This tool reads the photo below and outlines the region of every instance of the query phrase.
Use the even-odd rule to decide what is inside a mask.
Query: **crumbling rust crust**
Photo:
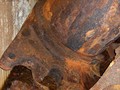
[[[77,51],[86,55],[93,55],[93,56],[98,54],[103,51],[108,44],[113,41],[118,37],[120,36],[120,5],[119,0],[108,0],[108,3],[112,2],[110,6],[109,4],[109,9],[106,13],[105,11],[104,14],[100,21],[98,22],[100,23],[99,27],[93,28],[95,29],[93,30],[98,32],[94,34],[96,35],[92,35],[92,38],[86,42],[85,41],[84,45]],[[89,43],[89,47],[88,45]]]
[[[120,35],[119,30],[120,21],[119,0],[76,0],[39,0],[33,9],[31,13],[23,25],[19,33],[9,47],[5,52],[0,61],[0,67],[7,70],[12,68],[18,65],[22,65],[28,68],[32,71],[34,81],[38,87],[44,85],[51,90],[79,90],[79,89],[83,90],[87,90],[98,80],[99,68],[98,62],[93,63],[93,62],[99,60],[95,57],[100,54],[102,50],[104,50],[106,45],[112,41],[113,41]],[[46,79],[50,79],[47,82]]]

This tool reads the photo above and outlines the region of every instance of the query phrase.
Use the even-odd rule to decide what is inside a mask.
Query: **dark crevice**
[[[101,62],[100,67],[100,74],[103,75],[103,74],[110,64],[115,58],[116,54],[115,51],[118,46],[120,46],[120,37],[112,43],[111,42],[110,46],[107,46],[111,49],[113,49],[111,53],[114,55],[110,55],[109,53],[111,52],[107,51],[107,49],[102,52],[103,57],[104,55],[104,60]]]
[[[27,68],[23,66],[19,65],[20,66],[15,66],[10,73],[8,77],[3,86],[2,90],[13,90],[12,87],[14,88],[15,87],[20,88],[25,87],[23,88],[27,87],[26,88],[33,86],[34,82],[33,84],[33,79],[31,70],[30,70]],[[17,85],[20,84],[22,85]],[[29,90],[28,88],[27,90]]]

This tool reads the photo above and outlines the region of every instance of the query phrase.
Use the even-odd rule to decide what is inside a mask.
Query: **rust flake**
[[[51,13],[51,8],[55,0],[47,0],[43,7],[43,16],[47,19],[45,20],[51,21],[51,19],[53,15],[52,11]]]

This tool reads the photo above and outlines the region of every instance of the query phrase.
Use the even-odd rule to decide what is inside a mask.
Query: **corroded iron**
[[[33,81],[36,86],[44,90],[48,90],[42,87],[46,87],[52,90],[89,90],[96,82],[99,78],[99,74],[100,64],[105,59],[101,54],[106,48],[120,36],[120,0],[92,0],[94,1],[88,0],[39,0],[36,4],[31,13],[23,25],[20,31],[3,55],[0,61],[0,67],[6,70],[11,69],[16,66],[21,65],[26,67],[32,71]],[[112,59],[114,56],[112,48],[110,52]],[[108,49],[108,53],[109,51],[111,49]],[[21,83],[20,81],[16,83]]]

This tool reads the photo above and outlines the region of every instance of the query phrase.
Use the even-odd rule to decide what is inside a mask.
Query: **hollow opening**
[[[2,90],[31,90],[31,88],[33,88],[34,85],[34,89],[35,88],[34,84],[31,70],[30,70],[27,68],[23,66],[19,65],[20,66],[15,66],[10,73],[3,86]]]
[[[106,47],[106,49],[101,53],[104,57],[104,60],[101,62],[100,67],[100,71],[101,77],[105,71],[113,60],[114,60],[116,56],[116,52],[115,51],[120,45],[120,37]]]

